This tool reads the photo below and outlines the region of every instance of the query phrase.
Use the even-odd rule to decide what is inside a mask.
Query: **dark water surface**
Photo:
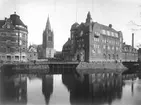
[[[141,105],[141,81],[138,76],[134,76],[134,78],[130,78],[129,76],[125,78],[125,76],[113,76],[115,75],[109,76],[97,75],[93,74],[89,75],[79,76],[75,74],[45,75],[35,75],[17,74],[9,76],[2,75],[2,73],[0,73],[0,105]]]

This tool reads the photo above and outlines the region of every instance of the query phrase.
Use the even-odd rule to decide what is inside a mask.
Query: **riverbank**
[[[78,66],[76,68],[77,72],[80,73],[78,72],[85,73],[101,73],[108,72],[106,73],[112,72],[117,73],[121,73],[126,70],[129,68],[125,67],[122,63],[116,62],[118,63],[112,62],[103,62],[105,63],[101,62],[103,63],[99,62],[88,62],[90,63],[86,62],[80,62]]]

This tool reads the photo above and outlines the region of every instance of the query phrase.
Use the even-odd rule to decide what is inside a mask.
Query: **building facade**
[[[10,15],[10,18],[5,18],[4,20],[0,20],[0,60],[3,61],[27,61],[27,57],[26,53],[27,51],[28,35],[28,30],[26,25],[21,21],[20,16],[19,16],[15,13]]]
[[[37,46],[38,45],[30,45],[28,49],[27,58],[28,61],[33,61],[38,60]]]
[[[139,48],[138,51],[138,61],[141,62],[141,48]]]
[[[54,35],[52,30],[51,29],[50,20],[49,22],[49,17],[48,17],[45,29],[43,33],[43,41],[42,45],[43,51],[43,58],[53,58],[54,56]]]
[[[70,34],[70,38],[66,43],[69,43],[67,44],[68,45],[64,44],[62,51],[63,55],[63,58],[68,60],[75,61],[85,61],[89,62],[102,61],[121,61],[122,59],[122,50],[123,36],[121,31],[117,31],[114,29],[113,29],[111,24],[108,26],[100,24],[96,22],[93,22],[91,17],[90,12],[88,12],[86,20],[86,22],[81,24],[75,23],[71,26]]]
[[[122,53],[122,61],[125,62],[137,62],[138,60],[138,50],[130,45],[128,45],[124,43],[123,42]]]

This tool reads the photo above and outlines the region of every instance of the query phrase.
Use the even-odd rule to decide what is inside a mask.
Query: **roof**
[[[65,43],[63,47],[66,47],[71,45],[71,42],[70,37],[66,43]]]
[[[13,14],[9,16],[11,17],[10,18],[14,26],[16,25],[20,25],[26,27],[27,29],[27,26],[21,21],[20,16],[16,15],[18,14]]]
[[[37,45],[30,45],[28,51],[31,52],[37,52]]]
[[[82,29],[84,33],[90,32],[89,31],[89,26],[84,23],[81,23],[79,26],[79,30],[81,31]]]
[[[50,24],[49,17],[48,17],[45,30],[51,30],[51,25]]]
[[[32,46],[33,47],[37,49],[38,45],[32,44],[34,45],[30,45],[29,48],[29,50]]]
[[[78,29],[76,28],[80,25],[76,22],[71,26],[71,30],[73,30]]]
[[[97,22],[93,22],[93,24],[96,24],[100,25],[101,28],[107,30],[115,32],[118,32],[116,30],[111,27],[110,28],[111,25],[110,23],[110,26],[109,26],[104,25]]]

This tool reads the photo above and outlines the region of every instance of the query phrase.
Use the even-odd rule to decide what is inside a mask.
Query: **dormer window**
[[[94,36],[97,37],[101,36],[100,35],[100,33],[98,32],[94,32]]]

